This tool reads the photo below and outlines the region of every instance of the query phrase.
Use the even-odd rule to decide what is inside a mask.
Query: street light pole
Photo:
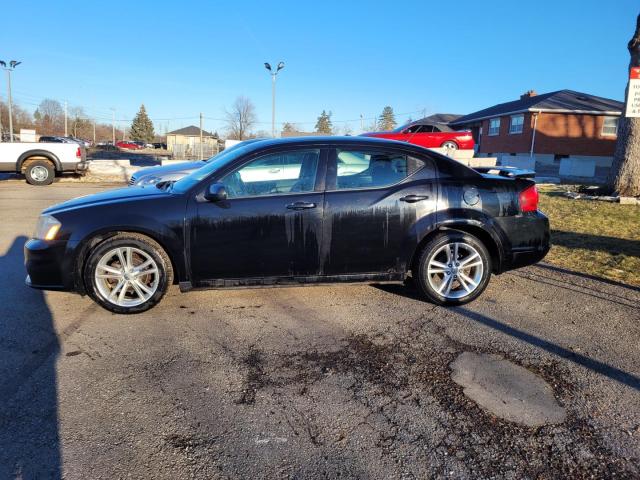
[[[11,80],[11,73],[15,68],[18,65],[23,62],[12,60],[10,60],[8,68],[6,62],[0,60],[0,64],[6,72],[7,76],[8,100],[9,127],[10,142],[13,142],[13,131],[12,108]]]
[[[275,128],[275,109],[276,87],[276,77],[279,71],[284,68],[284,62],[279,62],[275,70],[274,71],[269,63],[265,62],[264,64],[265,68],[269,71],[272,78],[272,137],[276,137]]]

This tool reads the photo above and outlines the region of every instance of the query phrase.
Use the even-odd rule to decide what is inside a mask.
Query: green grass
[[[553,186],[541,186],[540,191],[540,209],[549,217],[552,231],[552,248],[544,261],[563,268],[634,285],[640,286],[640,207],[600,201],[571,200],[562,196],[563,188]]]

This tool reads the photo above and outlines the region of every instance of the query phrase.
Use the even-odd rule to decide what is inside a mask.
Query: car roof
[[[277,138],[257,140],[246,146],[252,149],[261,149],[269,147],[285,146],[324,145],[338,146],[339,145],[345,146],[354,145],[363,146],[361,145],[380,146],[392,146],[410,148],[416,147],[414,145],[399,141],[374,137],[356,136],[309,136],[305,137],[297,137]],[[416,148],[423,150],[420,146]]]

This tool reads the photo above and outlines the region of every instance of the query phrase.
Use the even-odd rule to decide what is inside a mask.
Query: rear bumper
[[[60,290],[67,291],[72,289],[64,283],[63,272],[66,248],[66,242],[47,242],[42,240],[32,239],[25,244],[24,249],[25,267],[28,274],[24,282],[32,288],[48,290]]]
[[[508,223],[504,222],[502,226],[507,236],[511,242],[511,248],[506,252],[501,271],[510,270],[537,263],[545,257],[550,248],[550,228],[548,218],[541,212],[538,211],[516,217],[509,217]]]
[[[84,161],[77,164],[74,171],[75,173],[79,173],[83,175],[89,171],[89,167],[90,161]]]
[[[76,173],[86,173],[86,172],[89,168],[90,161],[85,161],[83,162],[81,162],[76,165],[75,170]]]

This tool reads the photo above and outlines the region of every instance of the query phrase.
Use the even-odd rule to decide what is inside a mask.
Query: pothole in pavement
[[[565,409],[559,405],[554,396],[552,387],[540,377],[526,369],[513,363],[499,355],[464,352],[451,364],[453,381],[463,387],[464,394],[479,405],[502,419],[531,427],[561,423],[566,419]]]

